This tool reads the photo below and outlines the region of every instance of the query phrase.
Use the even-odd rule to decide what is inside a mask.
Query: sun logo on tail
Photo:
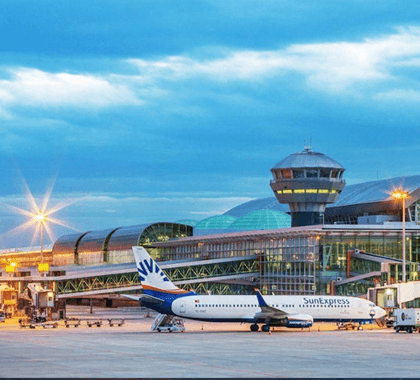
[[[165,282],[169,282],[169,280],[164,273],[154,261],[151,257],[149,260],[145,259],[141,262],[142,261],[138,262],[138,266],[137,267],[140,279],[140,281],[146,281],[146,277],[150,274],[155,273],[161,276],[161,280]]]

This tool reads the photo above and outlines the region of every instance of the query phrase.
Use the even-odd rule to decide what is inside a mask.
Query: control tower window
[[[304,178],[304,170],[293,170],[293,178]]]
[[[283,179],[291,179],[292,177],[292,175],[291,170],[281,170],[281,174]]]
[[[332,170],[331,173],[331,178],[338,178],[339,171],[337,170]]]
[[[341,179],[343,175],[343,171],[340,171],[339,174],[339,178]]]
[[[309,170],[306,170],[306,177],[309,178],[317,178],[318,176],[318,170],[311,169],[307,169]]]
[[[320,177],[323,178],[329,178],[330,174],[330,170],[328,169],[320,169]]]

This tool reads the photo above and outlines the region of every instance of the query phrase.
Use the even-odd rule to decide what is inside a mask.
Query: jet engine
[[[289,328],[308,328],[312,326],[313,324],[313,317],[309,315],[303,314],[296,314],[292,315],[288,315],[283,321],[284,325],[285,326]]]

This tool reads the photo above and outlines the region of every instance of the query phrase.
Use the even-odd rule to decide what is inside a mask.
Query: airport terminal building
[[[272,168],[273,179],[270,184],[275,196],[245,203],[221,215],[200,221],[160,222],[66,235],[59,238],[44,254],[50,265],[50,276],[59,288],[68,289],[70,285],[60,285],[60,278],[78,268],[102,268],[101,276],[117,276],[129,267],[134,268],[131,246],[143,245],[155,259],[164,262],[177,285],[203,291],[228,294],[238,293],[251,294],[256,286],[266,294],[340,294],[355,295],[366,294],[368,287],[399,282],[402,278],[402,204],[391,199],[390,194],[397,187],[403,187],[409,194],[406,204],[406,266],[407,280],[418,280],[420,257],[420,225],[419,221],[420,175],[376,181],[347,186],[343,177],[345,169],[334,160],[325,155],[307,149],[285,158]],[[16,277],[31,277],[39,257],[39,250],[33,248],[22,252],[18,250],[3,250],[0,255],[3,261],[13,258],[20,262]],[[8,277],[3,270],[3,280]]]

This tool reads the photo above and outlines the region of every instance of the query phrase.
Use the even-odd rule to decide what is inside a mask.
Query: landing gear
[[[268,324],[264,324],[266,325],[263,325],[261,329],[262,329],[263,332],[269,332],[270,330],[270,326]]]
[[[259,330],[259,328],[258,324],[254,324],[250,326],[251,331],[255,332]]]

